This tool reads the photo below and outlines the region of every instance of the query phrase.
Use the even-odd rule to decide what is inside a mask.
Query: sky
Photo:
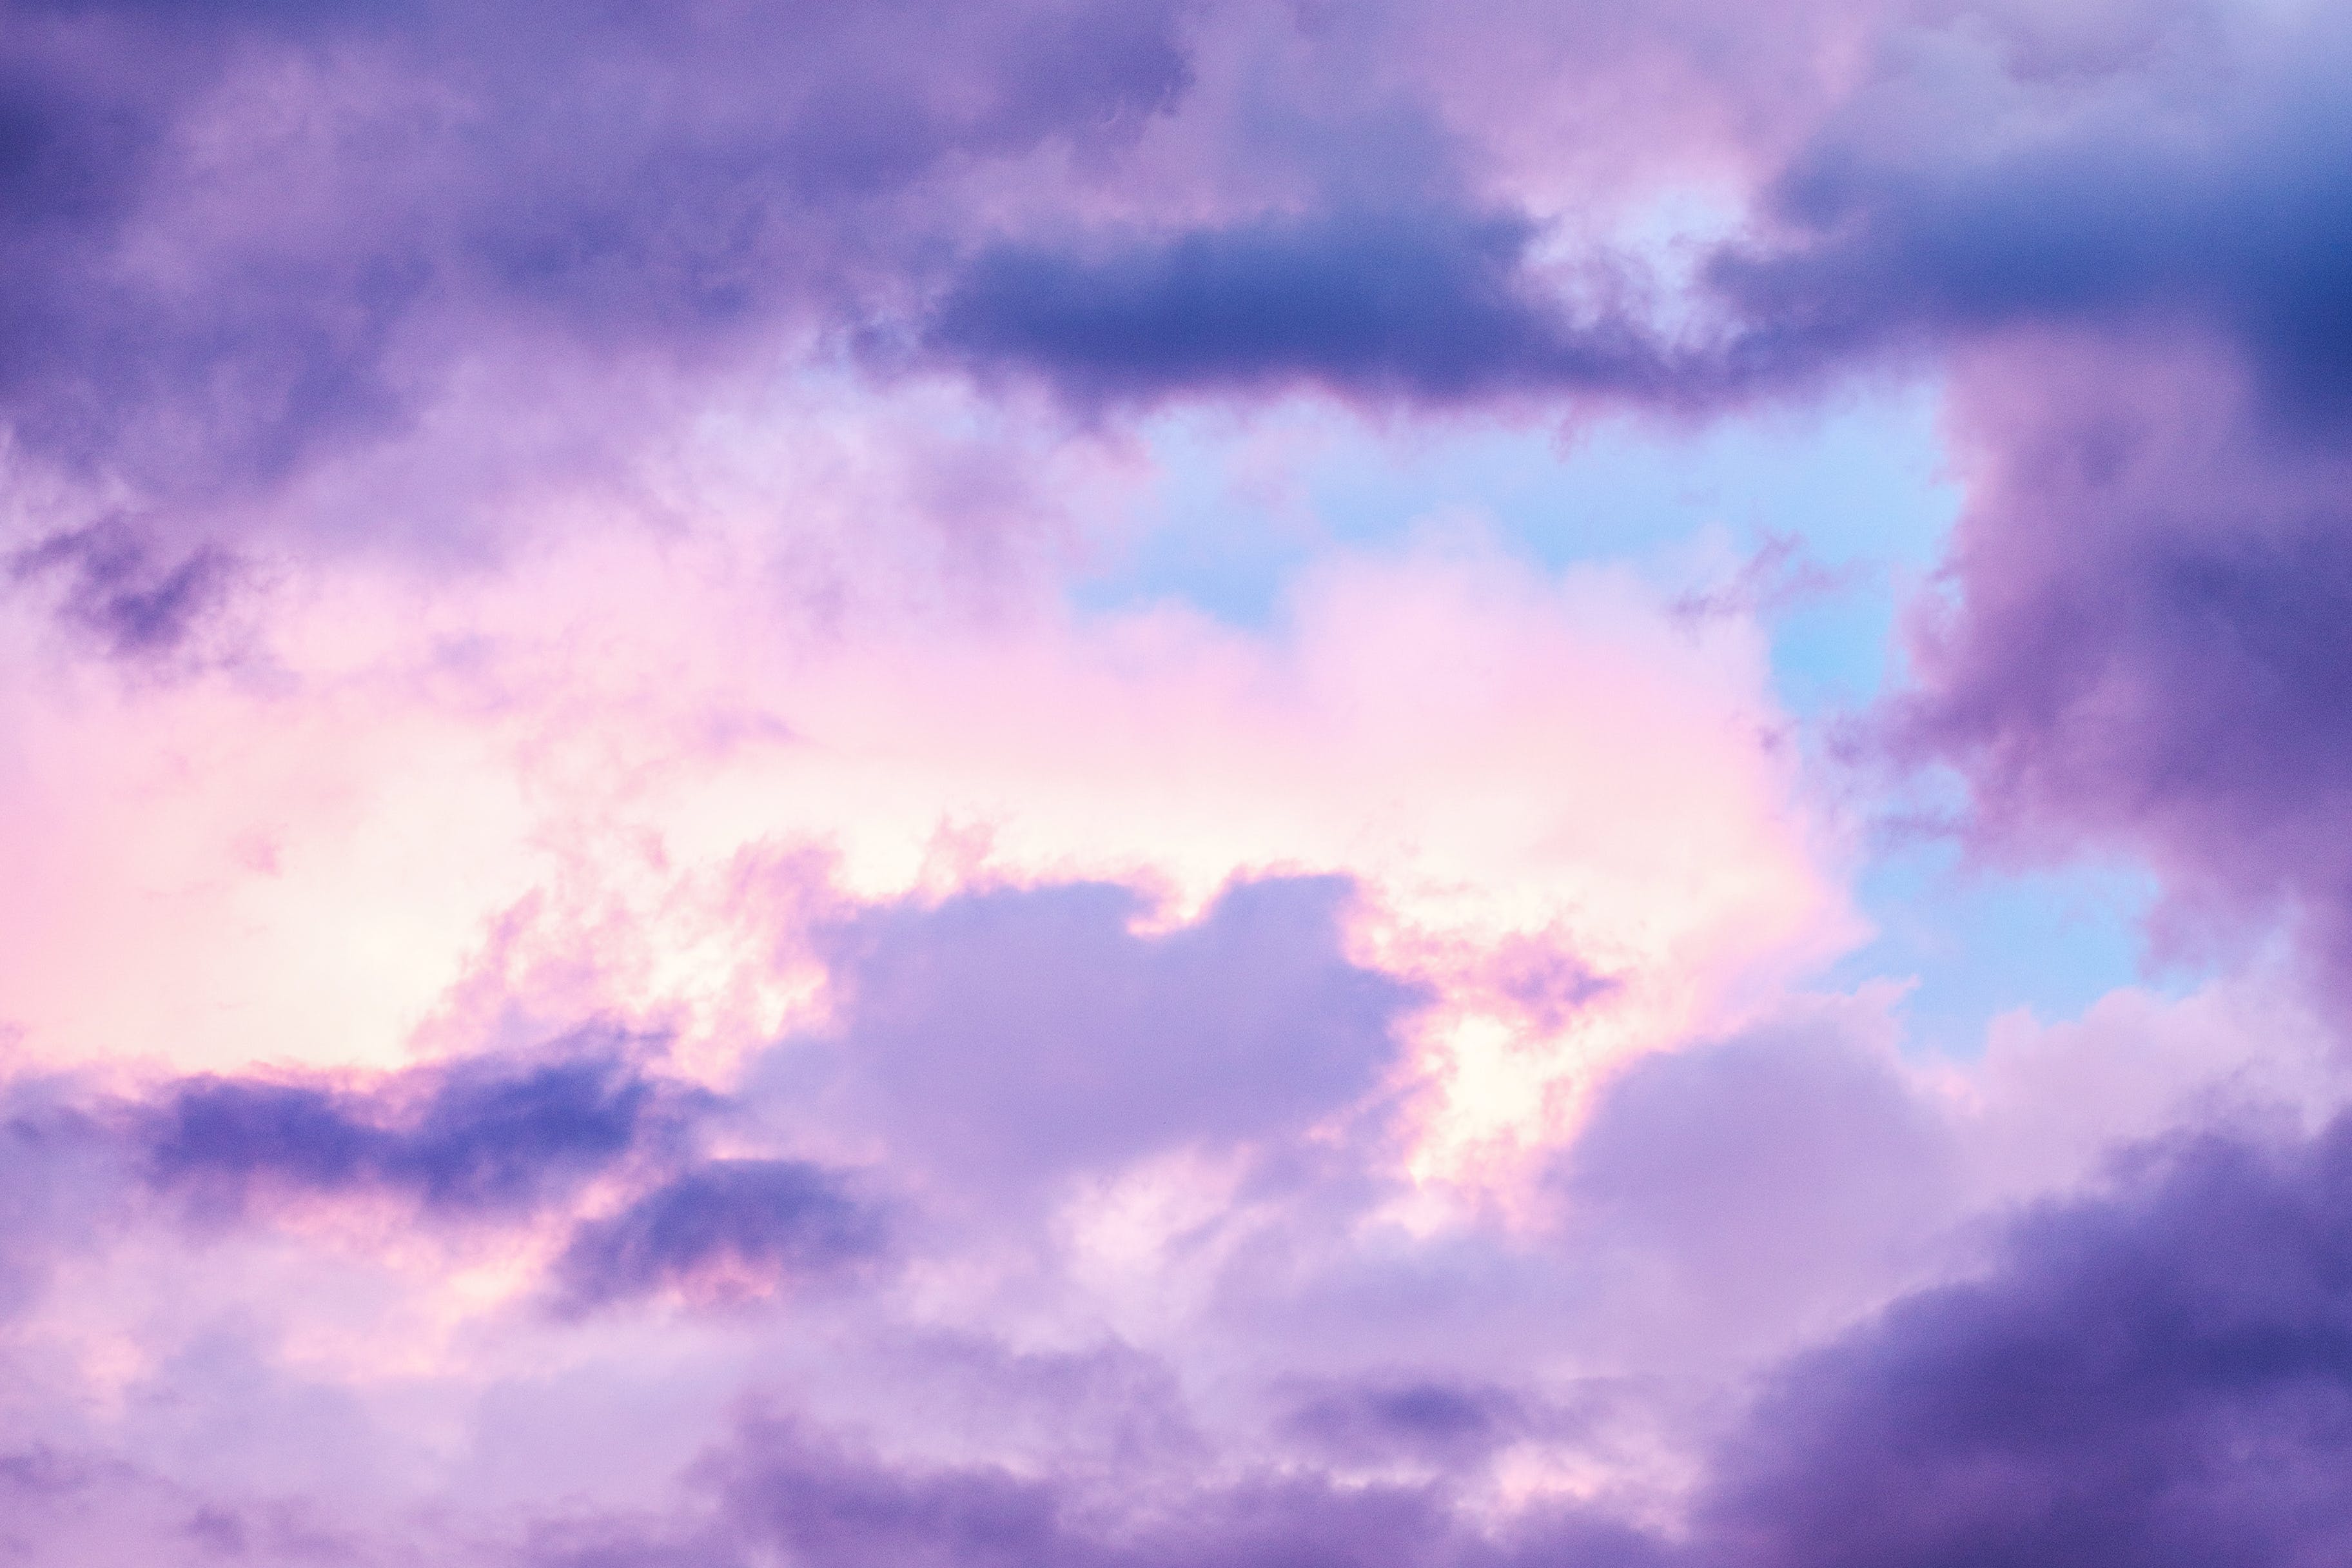
[[[2352,1551],[2352,34],[2315,0],[0,0],[0,1563],[277,1568],[2314,1568]]]

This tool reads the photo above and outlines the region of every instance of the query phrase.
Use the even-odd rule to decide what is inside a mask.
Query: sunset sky
[[[0,1563],[86,1568],[2328,1568],[2352,1557],[2352,12],[2289,0],[0,0]]]

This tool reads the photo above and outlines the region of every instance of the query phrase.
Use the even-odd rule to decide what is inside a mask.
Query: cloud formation
[[[1953,557],[1954,599],[1922,619],[1916,638],[1917,683],[1892,710],[1895,742],[1913,755],[1956,764],[1972,792],[1974,829],[1988,845],[2012,854],[2145,853],[2168,872],[2172,914],[2184,940],[2210,942],[2252,911],[2296,913],[2337,963],[2351,879],[2335,827],[2352,781],[2352,742],[2341,705],[2344,468],[2332,441],[2276,425],[2240,370],[2212,353],[2058,339],[2010,347],[1976,364],[1958,405],[1974,480]]]
[[[460,1215],[516,1210],[615,1163],[662,1129],[665,1098],[615,1056],[582,1053],[520,1069],[495,1063],[423,1071],[360,1092],[305,1082],[208,1078],[181,1082],[139,1118],[151,1180],[167,1189],[190,1189],[206,1201],[234,1207],[256,1192],[335,1194],[380,1190],[415,1201],[430,1214]]]
[[[950,289],[928,335],[938,350],[986,374],[1000,365],[1036,371],[1081,401],[1147,401],[1176,392],[1212,395],[1314,385],[1378,399],[1451,404],[1516,395],[1576,395],[1635,402],[1673,400],[1689,377],[1672,346],[1620,303],[1580,312],[1527,267],[1533,226],[1513,216],[1412,209],[1392,213],[1329,213],[1307,220],[1274,218],[1098,247],[1091,255],[1007,248],[980,254]]]
[[[340,448],[414,436],[457,380],[483,367],[709,364],[780,345],[784,333],[854,326],[873,290],[918,281],[919,248],[938,242],[919,216],[945,164],[1020,158],[1051,143],[1115,144],[1185,90],[1187,63],[1170,7],[1043,5],[985,14],[914,4],[843,10],[784,4],[595,10],[372,5],[185,7],[26,1],[10,6],[0,139],[0,238],[15,282],[0,327],[0,405],[18,452],[182,507],[224,500],[285,481]]]
[[[2352,1171],[2352,1132],[2341,1122],[2313,1142],[2279,1148],[2215,1137],[2161,1152],[2130,1173],[2134,1187],[2105,1199],[2045,1211],[2020,1224],[1988,1277],[1901,1301],[1878,1324],[1790,1368],[1727,1458],[1716,1498],[1700,1510],[1730,1562],[1916,1565],[1954,1560],[2304,1563],[2339,1552],[2351,1527],[2328,1480],[2344,1460],[2352,1279],[2342,1203]]]
[[[845,1104],[884,1128],[909,1168],[929,1168],[949,1183],[1009,1184],[1120,1165],[1173,1147],[1291,1136],[1364,1100],[1401,1062],[1400,1028],[1421,998],[1415,988],[1343,956],[1340,914],[1351,889],[1338,878],[1258,880],[1227,889],[1196,921],[1160,936],[1131,932],[1148,908],[1130,889],[1104,884],[961,895],[935,909],[874,910],[827,939],[845,995],[835,1052]]]
[[[2347,538],[2346,27],[2322,8],[2176,0],[1555,3],[688,0],[675,5],[0,0],[0,1559],[48,1562],[1328,1568],[1945,1568],[1956,1563],[2309,1565],[2346,1555],[2352,1082],[2342,1039],[2352,934]],[[1979,877],[2095,859],[2148,879],[2155,969],[2141,984],[2043,918],[1949,910],[1874,825],[1919,818],[1922,788]],[[1892,538],[1936,508],[1843,473],[1791,496],[1766,470],[1897,405],[1938,413],[1895,470],[1946,470],[1950,536]],[[1996,977],[1949,1058],[1910,1024],[1947,967]],[[2058,1016],[2030,977],[2074,961],[2084,1007]],[[1826,667],[1863,713],[1792,698]]]
[[[708,1162],[667,1181],[614,1215],[586,1222],[575,1232],[556,1267],[563,1293],[575,1306],[597,1306],[668,1288],[703,1286],[755,1295],[780,1280],[824,1276],[872,1258],[882,1249],[886,1230],[882,1217],[844,1190],[839,1180],[820,1167],[798,1161],[739,1159]]]

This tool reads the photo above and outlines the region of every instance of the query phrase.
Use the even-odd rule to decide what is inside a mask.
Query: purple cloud
[[[887,906],[857,916],[828,939],[846,1011],[827,1049],[845,1113],[881,1130],[900,1159],[954,1182],[1024,1183],[1079,1171],[1101,1171],[1185,1143],[1224,1145],[1297,1130],[1371,1094],[1397,1054],[1393,1026],[1422,999],[1412,986],[1349,962],[1341,952],[1339,915],[1352,890],[1340,878],[1288,878],[1242,884],[1226,890],[1198,921],[1158,936],[1132,932],[1147,906],[1133,890],[1101,883],[961,894],[939,905]]]
[[[2352,854],[2340,827],[2352,795],[2352,721],[2342,698],[2349,666],[2340,628],[2352,595],[2345,499],[2352,473],[2330,440],[2276,425],[2226,357],[2141,346],[2127,349],[2078,342],[2026,343],[1980,362],[1960,390],[1961,435],[1972,452],[1970,500],[1952,552],[1953,599],[1918,623],[1915,683],[1888,710],[1889,734],[1901,755],[1955,765],[1971,793],[1971,830],[1985,847],[2013,858],[2092,851],[2147,855],[2168,878],[2170,923],[2180,935],[2210,940],[2251,915],[2299,914],[2324,949],[2343,955],[2352,906]]]
[[[1168,608],[1094,616],[1063,570],[1232,458],[1230,491],[1322,497],[1293,430],[1159,442],[1152,409],[1322,394],[1384,416],[1612,406],[1709,416],[1890,366],[1939,376],[1966,510],[1876,733],[1898,762],[1958,776],[1971,844],[1996,858],[2136,856],[2163,876],[2168,929],[2252,945],[2283,916],[2337,964],[2352,963],[2352,192],[2344,24],[2204,6],[1534,5],[688,0],[675,5],[0,0],[0,572],[117,658],[185,661],[224,604],[283,568],[284,618],[175,705],[10,623],[29,679],[58,683],[1,752],[44,862],[16,913],[173,950],[77,958],[52,984],[197,993],[201,926],[369,919],[284,945],[303,983],[190,1001],[179,1016],[315,1018],[365,1005],[370,1041],[461,1053],[542,1016],[624,1017],[679,1039],[674,1064],[606,1031],[392,1071],[122,1080],[123,1060],[273,1048],[139,1038],[145,1008],[30,1006],[0,1034],[89,1076],[0,1085],[0,1555],[30,1561],[908,1564],[908,1568],[1797,1568],[2333,1563],[2352,1554],[2352,1131],[2188,1134],[2020,1216],[1995,1208],[2248,1061],[2246,1006],[2180,1007],[2161,1086],[2118,1110],[2131,1006],[2088,1047],[1929,1079],[1869,996],[1791,1005],[1815,950],[1773,924],[1772,886],[1818,903],[1810,769],[1775,773],[1759,959],[1733,965],[1674,918],[1725,872],[1701,823],[1643,875],[1580,814],[1555,889],[1495,848],[1568,828],[1545,792],[1611,742],[1495,752],[1535,780],[1455,779],[1461,854],[1380,804],[1316,848],[1317,714],[1397,680],[1544,713],[1552,668],[1416,657],[1412,595],[1300,598],[1331,626],[1286,646]],[[1056,734],[1160,700],[1230,707],[1178,783],[1239,767],[1302,793],[1225,847],[1211,810],[1174,847],[1060,793],[1069,769],[1135,765]],[[770,573],[798,586],[933,509],[981,540],[887,541],[859,573],[954,575],[1008,529],[1071,531],[993,620],[844,579],[830,611],[734,656]],[[1633,571],[1607,594],[1544,599],[1564,679],[1622,695],[1629,744],[1689,729],[1643,666],[1673,659]],[[1739,733],[1771,719],[1766,641],[1802,542],[1777,539],[1738,580],[1674,612],[1740,679]],[[1003,877],[1063,875],[1061,809],[1089,866],[1257,867],[1180,924],[1139,887],[988,881],[995,796],[1008,801]],[[483,597],[438,590],[473,522],[569,532]],[[1705,816],[1711,740],[1591,800]],[[1066,696],[1061,667],[1135,651],[1215,677]],[[864,719],[920,689],[954,745]],[[1452,732],[1433,721],[1364,752],[1407,774]],[[1312,558],[1360,521],[1342,500],[1278,552]],[[924,888],[858,904],[812,871],[832,840],[845,884]],[[658,547],[606,549],[647,515],[677,523]],[[1559,1132],[1524,1168],[1496,1127]],[[971,788],[911,789],[929,755]],[[672,1313],[740,1296],[779,1311]]]
[[[163,658],[183,650],[202,623],[229,597],[239,574],[235,559],[218,546],[202,545],[170,558],[154,542],[119,522],[60,532],[18,552],[9,563],[11,575],[21,584],[62,580],[61,608],[110,651],[121,658]]]
[[[1637,401],[1674,396],[1683,371],[1652,329],[1621,306],[1581,319],[1526,267],[1533,226],[1514,216],[1423,209],[1256,220],[1220,229],[1136,237],[1074,251],[1003,247],[975,257],[949,291],[929,332],[933,347],[985,374],[1000,364],[1034,370],[1086,403],[1149,401],[1171,394],[1254,393],[1311,384],[1362,396],[1448,404],[1522,394],[1580,394]]]
[[[409,1198],[431,1213],[457,1216],[517,1212],[609,1167],[674,1130],[678,1106],[615,1055],[594,1052],[530,1065],[469,1062],[401,1075],[362,1090],[305,1081],[215,1077],[184,1080],[135,1117],[151,1181],[164,1190],[184,1192],[233,1212],[259,1193],[326,1195],[383,1191]]]
[[[2352,1446],[2352,1126],[2340,1124],[2313,1142],[2276,1148],[2220,1137],[2196,1139],[2145,1163],[2114,1196],[2042,1210],[2020,1224],[1987,1277],[1901,1301],[1879,1322],[1784,1371],[1748,1432],[1727,1451],[1702,1516],[1711,1562],[1822,1568],[1919,1568],[1964,1561],[2025,1564],[2233,1562],[2252,1568],[2327,1561],[2352,1546],[2352,1514],[2336,1482]]]
[[[2328,256],[2345,237],[2332,155],[2344,38],[2326,21],[2266,31],[2196,12],[2151,43],[2138,21],[2058,55],[2027,17],[1985,16],[1977,31],[1894,22],[1854,91],[1780,103],[1773,125],[1817,128],[1764,182],[1763,221],[1704,266],[1696,327],[1669,331],[1607,248],[1579,240],[1574,288],[1529,258],[1550,235],[1499,174],[1507,125],[1458,111],[1459,83],[1406,69],[1377,110],[1338,75],[1302,77],[1298,101],[1230,126],[1237,149],[1214,152],[1220,98],[1175,142],[1182,176],[1122,160],[1144,126],[1192,103],[1207,36],[1256,26],[1311,60],[1328,21],[1046,0],[976,11],[917,4],[593,8],[253,5],[196,8],[91,3],[17,5],[0,59],[0,244],[14,285],[0,307],[0,415],[24,452],[176,506],[266,490],[325,454],[410,433],[459,371],[494,361],[520,375],[658,365],[688,376],[838,357],[1037,374],[1087,405],[1319,387],[1378,400],[1595,397],[1695,409],[1742,402],[1903,345],[1939,348],[2026,321],[2116,323],[2179,311],[2240,337],[2282,397],[2308,411],[2329,402],[2352,337]],[[1592,59],[1719,45],[1720,25],[1675,15],[1627,40],[1570,24]],[[1076,163],[1010,205],[989,181],[1047,148]],[[2245,80],[2226,89],[2192,68],[2218,50]],[[614,432],[652,415],[612,405],[583,416]],[[1232,161],[1249,153],[1289,172],[1272,184]],[[1362,26],[1412,37],[1410,6]],[[1727,79],[1712,88],[1732,105],[1755,89]]]
[[[1958,1148],[1952,1127],[1906,1077],[1893,1051],[1811,1020],[1635,1063],[1600,1095],[1588,1127],[1556,1162],[1551,1186],[1570,1230],[1602,1254],[1640,1260],[1665,1287],[1654,1310],[1695,1311],[1720,1349],[1768,1325],[1802,1324],[1903,1279],[1927,1261],[1932,1245],[1962,1206]]]
[[[1536,1508],[1500,1532],[1475,1525],[1447,1484],[1337,1487],[1299,1473],[1200,1487],[1183,1470],[1120,1471],[1106,1496],[1072,1479],[1028,1479],[997,1468],[905,1465],[857,1455],[782,1425],[756,1426],[702,1472],[719,1501],[710,1517],[585,1548],[542,1562],[659,1561],[662,1549],[728,1563],[778,1548],[811,1563],[1076,1564],[1151,1568],[1162,1563],[1492,1565],[1564,1562],[1675,1568],[1925,1568],[1950,1563],[2243,1563],[2253,1568],[2329,1561],[2352,1537],[2339,1481],[2352,1424],[2352,1235],[2341,1199],[2352,1187],[2352,1124],[2306,1142],[2199,1135],[2145,1153],[2106,1194],[2042,1206],[2015,1222],[1979,1276],[1906,1296],[1882,1316],[1780,1367],[1753,1412],[1710,1456],[1686,1529],[1669,1538],[1609,1517],[1605,1508]],[[1318,1446],[1470,1455],[1524,1427],[1523,1408],[1508,1392],[1371,1384],[1325,1394],[1300,1413]]]
[[[1480,1459],[1527,1433],[1534,1423],[1524,1399],[1508,1389],[1423,1379],[1328,1389],[1303,1399],[1286,1418],[1289,1429],[1315,1447],[1343,1461],[1375,1463],[1401,1458],[1433,1461],[1451,1468]]]
[[[2114,331],[2178,321],[2230,336],[2260,372],[2273,413],[2291,421],[2342,415],[2352,359],[2352,292],[2327,260],[2352,241],[2352,185],[2347,183],[2345,66],[2352,38],[2332,12],[2268,25],[2183,7],[2163,26],[2148,7],[2110,17],[2111,34],[2053,41],[2044,22],[2026,13],[1914,36],[1771,184],[1769,208],[1780,237],[1743,240],[1715,258],[1709,276],[1744,324],[1734,357],[1746,374],[1769,379],[1888,349],[1942,349],[2016,327],[2070,325]]]
[[[173,5],[28,2],[13,5],[0,55],[0,249],[12,284],[0,304],[0,416],[22,451],[78,474],[129,481],[148,505],[223,502],[275,485],[323,454],[401,436],[463,363],[644,360],[706,367],[781,346],[793,330],[854,328],[872,290],[905,287],[940,242],[919,186],[945,165],[1018,157],[1050,141],[1112,144],[1183,93],[1188,68],[1172,7],[1059,3],[972,10],[908,3],[840,8],[774,0],[752,6]]]
[[[103,1244],[131,1184],[104,1124],[74,1100],[73,1086],[33,1080],[0,1085],[0,1325],[37,1300],[58,1260]]]
[[[1072,1486],[991,1468],[900,1467],[814,1439],[788,1426],[768,1422],[751,1428],[705,1471],[719,1500],[712,1520],[689,1533],[574,1531],[570,1542],[552,1535],[534,1563],[551,1568],[672,1560],[731,1563],[755,1562],[763,1550],[828,1568],[886,1563],[941,1568],[1170,1568],[1211,1561],[1244,1568],[1521,1568],[1562,1560],[1603,1568],[1645,1568],[1669,1561],[1635,1532],[1575,1511],[1549,1514],[1533,1528],[1492,1536],[1467,1526],[1436,1489],[1388,1485],[1341,1488],[1310,1478],[1268,1476],[1222,1488],[1132,1482],[1118,1507]]]
[[[814,1164],[792,1160],[715,1160],[685,1172],[643,1195],[615,1215],[582,1225],[555,1268],[566,1300],[575,1308],[592,1308],[667,1289],[715,1281],[723,1291],[746,1292],[803,1279],[829,1277],[877,1258],[887,1242],[887,1228],[879,1212],[850,1193],[839,1177]]]

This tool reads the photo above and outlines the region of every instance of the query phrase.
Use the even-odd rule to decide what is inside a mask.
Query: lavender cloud
[[[1853,1022],[1813,1017],[1632,1065],[1599,1097],[1590,1123],[1559,1158],[1551,1180],[1568,1227],[1598,1255],[1655,1271],[1660,1286],[1643,1309],[1659,1319],[1685,1315],[1721,1347],[1740,1343],[1759,1330],[1780,1334],[1851,1308],[1937,1262],[1936,1245],[1966,1205],[1959,1141],[1948,1119],[1921,1099],[1892,1048]]]
[[[847,1005],[831,1049],[845,1112],[881,1130],[905,1163],[955,1180],[1020,1185],[1079,1171],[1099,1171],[1192,1142],[1222,1145],[1294,1131],[1370,1095],[1397,1056],[1394,1026],[1420,998],[1412,986],[1351,963],[1342,954],[1339,918],[1351,890],[1343,878],[1284,878],[1236,884],[1193,922],[1155,936],[1130,930],[1148,911],[1139,894],[1111,883],[960,894],[937,906],[885,906],[859,915],[827,939]]]
[[[1630,406],[1705,416],[1890,365],[1942,375],[1966,513],[1878,733],[1902,763],[1956,770],[1978,847],[2018,859],[2113,851],[2156,865],[2171,921],[2252,942],[2283,911],[2337,963],[2352,958],[2345,388],[2352,361],[2341,23],[2166,3],[2039,18],[2035,7],[1362,5],[692,0],[681,5],[0,0],[0,417],[6,574],[120,658],[180,658],[269,548],[457,534],[503,481],[495,454],[547,444],[514,511],[589,544],[476,604],[425,569],[296,582],[308,632],[173,705],[89,698],[70,659],[6,756],[41,864],[16,911],[35,936],[0,1047],[223,1064],[320,1039],[452,1053],[405,1070],[213,1075],[0,1099],[0,1556],[79,1558],[1297,1568],[1704,1568],[2336,1562],[2352,1545],[2338,1476],[2352,1425],[2352,1127],[2187,1135],[2016,1220],[1998,1205],[2074,1178],[2086,1147],[2285,1046],[2173,1043],[2161,1096],[2096,1092],[2157,1076],[2126,1042],[2051,1073],[1922,1069],[1847,1005],[1784,1006],[1835,943],[1798,790],[1745,739],[1775,719],[1759,652],[1719,679],[1667,679],[1685,642],[1748,638],[1774,596],[1743,580],[1649,642],[1647,599],[1444,588],[1433,556],[1318,601],[1294,659],[1173,612],[911,633],[871,649],[837,616],[807,658],[758,575],[797,531],[887,531],[939,491],[964,526],[1032,527],[1054,504],[1025,441],[1111,452],[1151,408],[1321,394],[1381,415]],[[777,480],[717,526],[624,549],[587,490],[643,463],[614,510],[692,513],[727,483],[636,449],[658,427]],[[604,1030],[535,1053],[465,1055],[544,1016],[674,1018],[701,1089]],[[215,930],[268,929],[231,956],[274,983],[205,989]],[[1694,190],[1727,215],[1705,242],[1643,237]],[[704,417],[739,392],[836,431]],[[1179,923],[1140,886],[1149,868],[1211,900]],[[1510,1136],[1560,1137],[1523,1191]],[[131,974],[138,1005],[70,1005]],[[362,908],[371,941],[310,931]],[[385,453],[433,481],[378,489]],[[404,1224],[310,1226],[341,1205]]]
[[[614,1164],[674,1129],[677,1104],[618,1058],[594,1052],[525,1066],[475,1062],[415,1072],[362,1090],[315,1082],[215,1077],[182,1081],[135,1116],[151,1181],[232,1211],[260,1194],[337,1195],[382,1192],[411,1199],[430,1213],[452,1216],[520,1211]]]
[[[715,1279],[722,1289],[747,1294],[800,1279],[826,1278],[877,1258],[887,1243],[884,1216],[824,1168],[800,1161],[737,1159],[704,1163],[664,1183],[613,1215],[586,1222],[575,1232],[555,1268],[564,1298],[575,1309],[595,1307],[672,1287],[691,1287]]]
[[[59,1261],[103,1244],[129,1191],[129,1174],[102,1123],[77,1101],[73,1085],[30,1081],[0,1085],[0,1324],[36,1302]]]
[[[1401,1458],[1436,1460],[1450,1467],[1486,1456],[1525,1434],[1531,1425],[1525,1400],[1508,1389],[1423,1379],[1326,1389],[1301,1400],[1286,1419],[1290,1429],[1313,1446],[1345,1461],[1379,1463]]]
[[[1163,1568],[1208,1559],[1254,1568],[1310,1563],[1319,1568],[1368,1568],[1374,1563],[1491,1568],[1562,1560],[1621,1568],[1665,1561],[1638,1533],[1575,1512],[1495,1539],[1469,1528],[1436,1490],[1402,1486],[1339,1488],[1306,1477],[1265,1477],[1223,1488],[1156,1487],[1112,1510],[1078,1489],[996,1469],[902,1467],[824,1441],[780,1422],[753,1425],[706,1473],[719,1500],[714,1516],[698,1530],[662,1535],[612,1533],[594,1544],[555,1544],[537,1563],[579,1568],[604,1561],[661,1561],[665,1550],[696,1561],[750,1562],[761,1551],[783,1550],[798,1561],[831,1565],[888,1561],[936,1568]]]
[[[2298,1563],[2328,1560],[2352,1531],[2338,1485],[2352,1402],[2352,1239],[2341,1199],[2352,1187],[2352,1127],[2340,1123],[2309,1142],[2251,1132],[2196,1135],[2145,1150],[2107,1193],[2041,1206],[2014,1223],[1978,1276],[1906,1295],[1881,1315],[1774,1371],[1760,1401],[1709,1454],[1685,1527],[1669,1535],[1610,1517],[1605,1502],[1523,1510],[1506,1529],[1478,1525],[1448,1483],[1335,1487],[1297,1471],[1202,1487],[1182,1472],[1121,1473],[1111,1491],[986,1467],[942,1468],[857,1453],[782,1422],[755,1424],[702,1470],[717,1509],[658,1531],[598,1537],[606,1552],[676,1551],[729,1563],[780,1548],[808,1563],[1158,1564],[1162,1563],[1493,1564],[1568,1562],[1678,1568],[1790,1563],[1913,1568],[1954,1562]],[[1512,1395],[1370,1384],[1325,1395],[1307,1415],[1318,1440],[1403,1428],[1473,1452],[1519,1419]],[[546,1553],[548,1563],[603,1561],[585,1547]]]
[[[2330,12],[2268,23],[2180,7],[2168,16],[2137,10],[2114,17],[2110,48],[2077,37],[2054,54],[2044,20],[1995,12],[1902,37],[1876,78],[1837,110],[1769,187],[1767,208],[1779,238],[1740,241],[1712,260],[1709,279],[1743,323],[1733,357],[1742,373],[1769,379],[1888,349],[1939,350],[2020,326],[2074,326],[2116,332],[2168,321],[2230,337],[2259,373],[2273,416],[2294,422],[2341,416],[2352,349],[2352,295],[2326,260],[2347,245],[2343,68],[2352,40]]]
[[[928,226],[890,204],[950,161],[1016,157],[1055,139],[1114,142],[1183,91],[1187,68],[1169,7],[1045,5],[982,14],[916,5],[541,8],[414,5],[185,7],[21,1],[0,48],[0,245],[13,284],[0,309],[0,413],[19,451],[173,507],[217,504],[277,485],[324,454],[407,432],[461,365],[500,354],[709,366],[780,344],[796,327],[853,325],[867,285],[913,277]]]
[[[1900,755],[1956,766],[1971,795],[1970,830],[1989,851],[2013,858],[2092,853],[2147,855],[2168,878],[2168,924],[2177,937],[2204,945],[2278,912],[2300,917],[2323,951],[2341,958],[2352,884],[2340,824],[2352,782],[2352,738],[2341,698],[2347,668],[2340,623],[2352,599],[2352,563],[2344,547],[2347,471],[2333,442],[2270,419],[2262,395],[2223,352],[2061,338],[2027,342],[1979,360],[1962,384],[1958,413],[1970,469],[1970,500],[1953,548],[1951,596],[1917,623],[1914,684],[1888,710],[1889,733]]]

